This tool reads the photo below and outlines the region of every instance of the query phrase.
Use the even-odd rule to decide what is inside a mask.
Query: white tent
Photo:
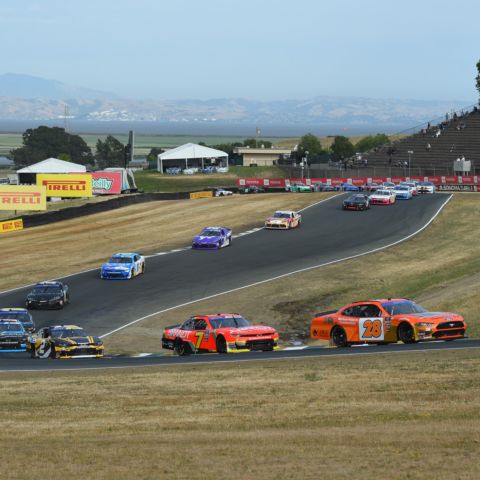
[[[35,174],[40,173],[50,173],[54,174],[67,173],[86,173],[86,167],[82,165],[69,162],[54,158],[49,158],[42,161],[31,165],[21,169],[17,171],[17,174],[26,173],[31,173]]]
[[[188,160],[201,160],[201,165],[203,168],[205,159],[212,159],[223,158],[228,159],[228,154],[225,152],[200,145],[191,143],[187,143],[187,144],[180,146],[162,153],[157,156],[157,170],[163,173],[163,162],[171,160],[178,161],[185,161],[185,168],[188,168]]]

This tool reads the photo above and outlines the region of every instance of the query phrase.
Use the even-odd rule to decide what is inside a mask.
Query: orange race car
[[[310,335],[312,339],[328,340],[337,347],[346,347],[354,344],[373,343],[382,344],[400,341],[404,343],[414,343],[418,341],[435,340],[453,340],[465,337],[466,325],[462,316],[453,313],[435,312],[429,312],[411,300],[399,298],[401,299],[386,299],[351,303],[337,311],[323,312],[317,315],[311,322]]]
[[[226,353],[251,351],[255,350],[270,351],[278,348],[279,335],[274,328],[266,326],[255,326],[238,314],[217,314],[191,317],[182,324],[168,327],[164,330],[162,338],[162,348],[173,350],[180,355],[187,355],[191,353],[208,352]]]

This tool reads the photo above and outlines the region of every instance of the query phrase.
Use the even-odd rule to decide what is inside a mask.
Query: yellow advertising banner
[[[37,174],[37,186],[46,186],[47,197],[88,197],[93,196],[92,189],[92,174]]]
[[[190,199],[207,198],[213,197],[213,192],[211,191],[203,191],[199,192],[191,192],[190,195]]]
[[[0,233],[5,233],[13,231],[22,230],[23,228],[23,221],[20,217],[20,219],[16,219],[7,221],[0,222]]]
[[[0,210],[47,210],[46,195],[46,191],[45,187],[21,185],[0,185]]]

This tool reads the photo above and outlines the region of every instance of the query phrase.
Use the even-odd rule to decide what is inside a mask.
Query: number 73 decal
[[[384,340],[384,327],[382,318],[363,318],[359,320],[359,340],[371,341]]]

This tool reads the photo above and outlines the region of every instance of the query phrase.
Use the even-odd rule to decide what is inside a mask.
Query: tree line
[[[64,128],[41,126],[33,129],[27,129],[22,135],[22,146],[9,152],[17,168],[28,166],[51,157],[87,166],[103,168],[120,166],[124,166],[128,147],[111,135],[107,136],[104,141],[98,138],[94,153],[81,136],[66,132]]]
[[[109,134],[104,140],[98,139],[95,148],[94,152],[80,136],[66,132],[64,128],[41,126],[33,129],[27,129],[22,135],[22,146],[9,152],[18,169],[38,162],[50,157],[53,157],[92,167],[106,168],[125,165],[128,145],[125,145],[113,136]],[[354,144],[346,136],[335,136],[329,147],[323,147],[318,137],[311,133],[302,136],[292,154],[293,160],[300,161],[305,158],[310,163],[317,163],[327,158],[336,161],[352,157],[357,152],[364,152],[389,142],[389,138],[384,134],[371,135],[364,137]],[[230,158],[234,157],[234,151],[236,147],[267,148],[272,148],[272,141],[256,138],[247,138],[242,142],[224,143],[211,146],[214,148],[226,152]],[[148,161],[155,162],[158,154],[165,151],[158,147],[152,147],[147,157]]]

